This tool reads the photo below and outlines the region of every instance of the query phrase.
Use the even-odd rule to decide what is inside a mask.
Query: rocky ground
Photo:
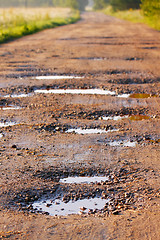
[[[160,129],[159,125],[160,113],[160,70],[159,66],[160,58],[160,33],[140,24],[134,24],[120,20],[98,13],[84,13],[78,23],[44,31],[0,46],[0,167],[1,171],[0,184],[0,239],[123,239],[151,239],[158,240],[160,232],[159,216],[159,159]],[[72,200],[76,201],[97,197],[107,200],[104,207],[100,209],[90,209],[86,214],[82,205],[78,215],[56,216],[51,216],[46,212],[34,209],[32,204],[43,199],[53,199],[53,205],[55,199],[61,199],[66,203]],[[96,182],[89,184],[61,183],[59,179],[70,176],[108,176],[107,180],[103,182]],[[104,91],[110,91],[109,95],[58,94],[48,93],[52,89],[57,90],[64,89],[100,89]],[[78,134],[74,131],[78,129],[103,130],[102,134]],[[76,78],[48,79],[38,79],[37,76],[57,76],[71,76]],[[38,90],[47,90],[48,94],[35,92]],[[130,144],[135,146],[126,146],[126,142]],[[48,205],[48,209],[52,206]]]

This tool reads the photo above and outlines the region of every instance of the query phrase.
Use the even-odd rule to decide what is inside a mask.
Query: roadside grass
[[[102,11],[107,15],[113,16],[121,19],[130,21],[134,23],[142,23],[147,25],[157,30],[160,30],[160,20],[159,16],[157,16],[147,17],[143,15],[142,10],[133,10],[133,9],[122,11],[113,11],[112,7],[110,6],[109,6]]]
[[[13,8],[11,9],[0,9],[0,43],[3,43],[8,41],[43,30],[43,29],[52,28],[73,23],[79,20],[80,19],[80,15],[78,11],[73,11],[69,9],[51,8],[30,8],[26,9],[20,8]]]

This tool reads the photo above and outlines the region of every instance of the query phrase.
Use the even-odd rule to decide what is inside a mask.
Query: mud
[[[78,23],[47,30],[0,46],[0,121],[1,125],[0,130],[0,238],[19,239],[123,239],[159,239],[159,158],[160,136],[159,123],[160,89],[159,81],[160,77],[159,58],[160,50],[159,46],[160,36],[158,32],[143,25],[134,24],[101,14],[102,13],[82,13],[82,19]],[[62,182],[61,179],[86,177],[91,178],[106,176],[107,180],[87,183]],[[89,208],[85,203],[92,199],[104,202],[103,206]],[[85,131],[99,131],[103,134],[83,134],[67,133],[80,130]],[[63,209],[66,203],[75,205],[73,214],[69,214]],[[60,207],[58,215],[54,212],[50,215],[50,209],[55,206]],[[63,91],[69,94],[46,94],[50,91]],[[79,94],[70,94],[75,89]],[[83,90],[87,94],[81,94]],[[43,203],[45,208],[41,209]]]

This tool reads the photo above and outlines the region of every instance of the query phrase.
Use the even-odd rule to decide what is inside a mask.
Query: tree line
[[[58,6],[63,7],[70,7],[74,9],[79,9],[80,11],[84,11],[86,6],[88,5],[88,0],[4,0],[0,0],[0,7],[54,7]]]
[[[113,11],[122,10],[133,9],[137,9],[141,8],[144,14],[145,15],[150,17],[155,15],[160,16],[160,0],[93,0],[94,4],[93,8],[96,10],[102,9],[110,5],[112,6]],[[0,7],[23,7],[21,6],[30,7],[54,7],[58,6],[63,7],[70,7],[73,9],[77,9],[81,11],[84,11],[89,2],[88,0],[0,0]]]

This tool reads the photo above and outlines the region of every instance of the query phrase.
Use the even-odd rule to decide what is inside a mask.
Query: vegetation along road
[[[160,129],[159,125],[160,117],[160,33],[142,24],[134,24],[99,13],[82,13],[82,19],[76,23],[47,30],[4,44],[0,45],[0,192],[0,239],[84,239],[123,239],[148,239],[158,240],[160,232],[159,209],[159,183]],[[104,177],[102,181],[98,181],[99,177]]]

